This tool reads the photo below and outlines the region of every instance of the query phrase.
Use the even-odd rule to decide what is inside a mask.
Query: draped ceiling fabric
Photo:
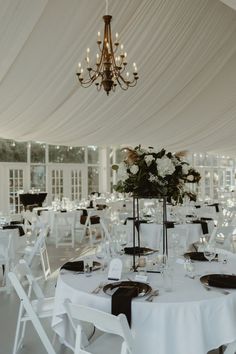
[[[107,97],[104,91],[97,92],[95,86],[86,89],[79,86],[75,74],[78,62],[83,60],[88,45],[91,49],[91,58],[96,56],[97,47],[96,42],[98,30],[103,31],[103,16],[105,12],[105,0],[0,0],[0,137],[22,141],[33,140],[62,145],[118,145],[122,144],[135,145],[140,143],[147,146],[164,147],[172,151],[180,150],[217,152],[236,155],[236,11],[219,0],[109,0],[109,13],[113,15],[112,26],[113,35],[117,31],[128,55],[128,62],[132,65],[133,60],[137,63],[140,79],[137,86],[126,91],[118,90]]]

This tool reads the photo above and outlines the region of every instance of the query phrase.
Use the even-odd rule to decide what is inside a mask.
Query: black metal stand
[[[133,196],[133,271],[137,272],[138,264],[136,264],[136,257],[137,255],[139,259],[140,258],[140,227],[139,208],[139,200],[142,199],[160,199],[159,197],[153,196],[144,197],[138,196]],[[163,205],[163,255],[166,255],[168,258],[168,248],[167,229],[167,209],[166,207],[167,203],[167,199],[166,197],[162,197]],[[139,250],[137,253],[135,248],[136,244],[136,234],[137,232],[138,250]]]

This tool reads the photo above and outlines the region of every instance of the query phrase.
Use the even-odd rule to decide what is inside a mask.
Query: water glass
[[[166,292],[171,292],[173,289],[173,268],[167,265],[163,270],[163,287]]]

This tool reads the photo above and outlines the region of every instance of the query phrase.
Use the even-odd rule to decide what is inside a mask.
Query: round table
[[[236,290],[230,290],[230,295],[224,295],[217,290],[207,291],[202,285],[197,275],[194,279],[186,278],[183,264],[176,263],[174,267],[174,283],[172,292],[165,292],[162,283],[162,276],[158,273],[148,275],[148,279],[152,288],[160,290],[160,295],[151,302],[145,301],[145,297],[132,299],[132,330],[135,336],[135,349],[134,354],[141,354],[145,353],[152,354],[205,354],[210,350],[218,347],[223,344],[236,340]],[[111,297],[101,291],[98,295],[90,293],[102,281],[106,281],[107,273],[99,271],[93,273],[91,277],[63,270],[59,276],[56,289],[54,313],[52,323],[53,328],[68,347],[73,347],[72,330],[68,323],[63,304],[65,299],[69,298],[72,302],[93,307],[111,313]],[[216,262],[195,262],[196,274],[201,275],[208,273],[220,273],[220,264]],[[227,272],[232,273],[235,269],[236,261],[232,258],[227,265]],[[133,278],[135,273],[124,274],[123,279]]]

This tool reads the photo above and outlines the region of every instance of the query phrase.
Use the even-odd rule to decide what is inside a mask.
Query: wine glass
[[[96,258],[101,262],[102,267],[102,271],[104,271],[106,265],[107,253],[106,244],[103,242],[101,242],[101,243],[97,245],[95,253]]]
[[[215,248],[213,244],[207,243],[204,248],[204,256],[211,264],[211,261],[215,258],[216,254],[216,252]]]

